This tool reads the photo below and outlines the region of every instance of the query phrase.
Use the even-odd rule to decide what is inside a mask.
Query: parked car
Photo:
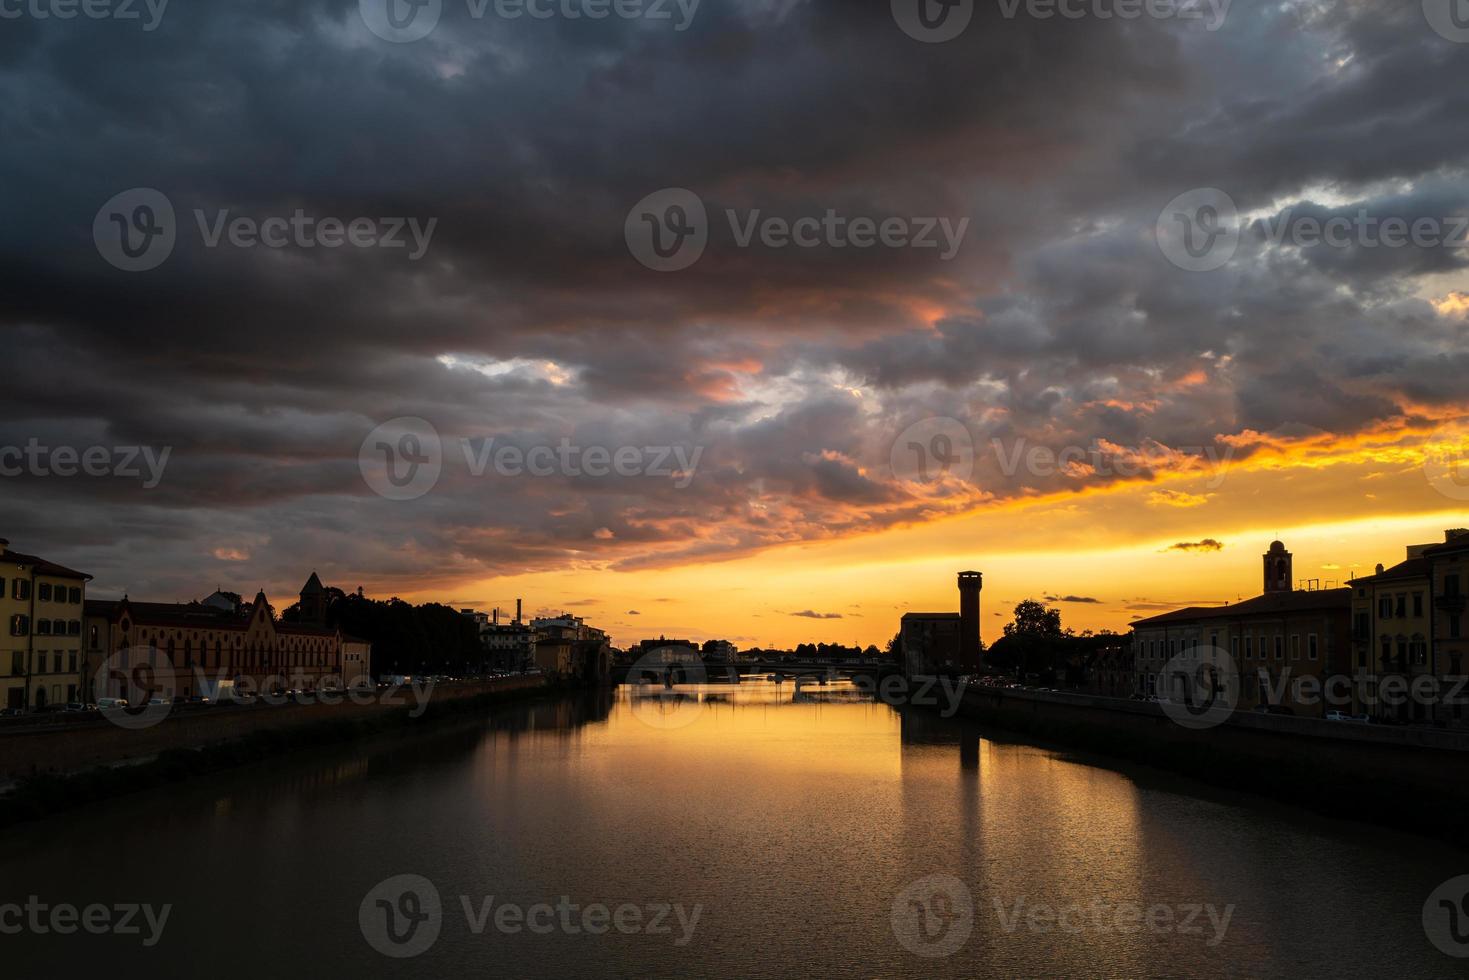
[[[126,699],[120,698],[103,697],[97,700],[97,707],[99,710],[120,709],[128,708],[129,703]]]
[[[1335,721],[1340,722],[1353,720],[1351,716],[1342,711],[1336,710],[1326,712],[1325,719],[1329,721]]]
[[[202,695],[193,695],[187,698],[187,704],[213,704],[212,700],[210,697]]]
[[[96,706],[91,704],[86,704],[78,702],[71,702],[66,704],[64,710],[68,713],[83,713],[96,710]]]

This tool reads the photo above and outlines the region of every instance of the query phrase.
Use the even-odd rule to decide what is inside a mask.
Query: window
[[[48,583],[42,583],[38,584],[37,593],[37,598],[41,601],[50,601],[52,597],[52,586]]]
[[[96,650],[100,648],[100,639],[99,628],[94,625],[88,628],[88,645],[89,649]]]
[[[1291,637],[1291,661],[1299,661],[1301,656],[1301,638],[1299,634],[1293,634]]]
[[[1401,593],[1397,595],[1394,609],[1396,618],[1406,618],[1407,600],[1406,593]]]
[[[1444,579],[1444,595],[1454,597],[1460,595],[1461,586],[1460,575],[1457,573],[1446,575]]]
[[[81,622],[78,620],[70,620],[67,624],[67,635],[72,636],[81,636]]]
[[[69,672],[75,673],[77,669],[77,655],[75,651],[71,651],[68,655],[68,668]]]
[[[31,584],[28,580],[18,579],[12,580],[12,598],[20,600],[26,600],[30,598],[31,594]]]
[[[41,636],[47,636],[51,635],[51,621],[46,619],[36,620],[36,635]]]
[[[15,636],[25,636],[29,635],[30,629],[28,617],[19,613],[11,617],[10,626],[10,635]]]
[[[1274,637],[1274,659],[1281,660],[1284,658],[1284,638],[1281,634]]]
[[[68,630],[66,621],[58,619],[53,621],[53,634],[57,636],[66,636]]]
[[[1383,619],[1388,619],[1392,617],[1391,597],[1380,597],[1378,604],[1379,617]]]
[[[1319,648],[1318,637],[1315,633],[1308,636],[1308,659],[1311,661],[1317,661],[1319,656]]]
[[[1424,598],[1422,592],[1417,592],[1413,594],[1413,614],[1416,618],[1424,615]]]
[[[1461,637],[1461,615],[1451,615],[1449,618],[1449,637],[1453,639],[1457,639]]]
[[[63,656],[62,652],[58,651],[53,653],[53,673],[62,673],[62,666]]]
[[[69,602],[73,604],[81,604],[82,600],[82,589],[73,587],[69,591]]]
[[[1231,639],[1231,654],[1237,661],[1240,656],[1240,636],[1233,636]]]

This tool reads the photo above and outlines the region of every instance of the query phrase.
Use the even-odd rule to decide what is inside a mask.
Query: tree
[[[1068,635],[1068,631],[1063,631],[1059,609],[1052,609],[1033,599],[1026,599],[1015,606],[1013,621],[1005,625],[1003,631],[1005,636],[1027,636],[1057,638]]]

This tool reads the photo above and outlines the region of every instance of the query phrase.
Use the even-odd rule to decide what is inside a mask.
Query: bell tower
[[[1293,573],[1293,557],[1281,541],[1277,540],[1272,542],[1267,553],[1263,556],[1264,568],[1264,592],[1268,594],[1292,591]]]
[[[325,626],[327,616],[327,591],[314,570],[309,579],[300,592],[299,613],[301,623],[307,625]]]

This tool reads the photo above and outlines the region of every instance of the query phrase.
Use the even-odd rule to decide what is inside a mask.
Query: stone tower
[[[327,591],[314,570],[300,592],[299,611],[300,622],[304,625],[325,626],[327,616]]]
[[[977,672],[980,666],[980,593],[982,589],[982,573],[975,571],[963,571],[958,574],[958,586],[960,594],[960,628],[959,665],[961,670],[968,673]]]
[[[1267,553],[1263,556],[1264,568],[1264,592],[1268,594],[1293,591],[1293,557],[1281,541],[1277,540],[1272,542]]]

